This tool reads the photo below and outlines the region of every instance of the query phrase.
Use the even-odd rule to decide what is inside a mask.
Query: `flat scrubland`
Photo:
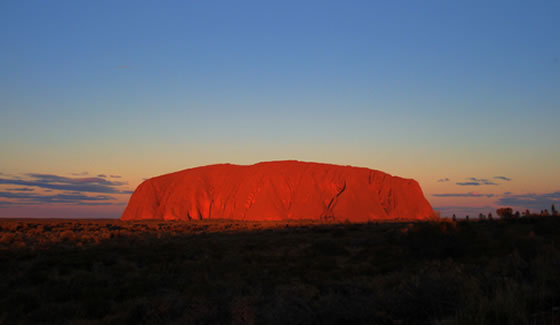
[[[560,217],[525,217],[511,220],[459,221],[439,221],[415,223],[369,223],[365,224],[302,222],[191,221],[187,223],[154,221],[126,222],[115,220],[0,220],[0,324],[318,324],[560,324]]]

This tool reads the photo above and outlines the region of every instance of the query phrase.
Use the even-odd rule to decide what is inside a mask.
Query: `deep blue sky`
[[[122,174],[132,189],[142,178],[203,164],[220,162],[247,163],[275,159],[302,159],[365,166],[420,180],[429,200],[436,206],[494,206],[505,190],[512,195],[550,193],[560,190],[560,154],[558,148],[560,112],[560,1],[232,1],[1,1],[0,6],[0,172],[12,175],[41,172],[61,175],[83,171]],[[503,174],[515,180],[507,186],[466,188],[455,185],[469,177],[489,178]],[[497,195],[485,200],[432,194],[463,194],[475,191]],[[436,182],[441,178],[450,178],[452,182]]]

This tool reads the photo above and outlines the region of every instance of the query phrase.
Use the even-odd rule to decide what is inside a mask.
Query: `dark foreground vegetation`
[[[380,224],[253,223],[222,221],[181,223],[175,222],[130,222],[93,220],[53,221],[29,220],[0,220],[0,324],[143,324],[401,324],[560,324],[560,217],[524,217],[506,220],[454,221]]]

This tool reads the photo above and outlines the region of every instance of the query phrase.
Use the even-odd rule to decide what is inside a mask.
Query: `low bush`
[[[263,223],[220,221],[199,221],[187,223],[153,221],[135,222],[92,220],[0,220],[0,323],[11,324],[51,323],[56,324],[158,324],[162,323],[275,324],[405,323],[472,324],[554,324],[560,322],[560,236],[557,219],[552,217],[462,222],[438,221],[419,223],[320,224],[315,222]]]

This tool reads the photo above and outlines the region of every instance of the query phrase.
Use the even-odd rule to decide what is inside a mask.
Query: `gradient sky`
[[[560,1],[174,1],[4,1],[0,5],[0,217],[119,217],[131,192],[144,178],[201,165],[226,162],[246,164],[269,160],[291,159],[363,166],[418,180],[431,204],[445,215],[487,212],[504,205],[540,211],[560,199]]]

